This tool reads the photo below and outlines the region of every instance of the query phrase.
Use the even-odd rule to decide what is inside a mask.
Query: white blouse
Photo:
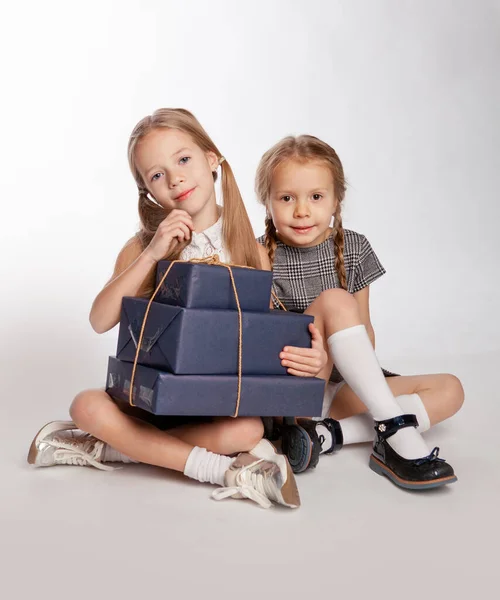
[[[223,221],[221,215],[216,223],[202,232],[192,232],[191,242],[180,254],[180,260],[187,260],[205,258],[215,254],[219,256],[220,261],[226,263],[230,262],[229,252],[225,250],[223,246],[222,227]]]

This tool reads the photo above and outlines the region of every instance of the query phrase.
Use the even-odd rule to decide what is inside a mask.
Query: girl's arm
[[[156,261],[143,251],[139,240],[135,237],[128,241],[117,257],[113,274],[111,278],[94,300],[90,313],[89,320],[94,330],[98,333],[103,333],[111,329],[119,322],[123,296],[136,296],[145,280],[156,267]]]
[[[152,275],[158,261],[167,255],[172,246],[176,241],[180,243],[191,238],[191,233],[194,229],[191,216],[185,211],[174,208],[160,224],[147,248],[143,250],[138,238],[134,237],[127,243],[118,256],[113,275],[110,280],[95,299],[90,312],[90,322],[96,332],[101,333],[108,331],[119,322],[123,296],[136,296],[146,278]]]
[[[353,296],[357,301],[360,313],[361,319],[366,328],[369,337],[374,348],[375,348],[375,335],[373,327],[371,323],[370,317],[369,302],[369,286],[366,287],[357,292],[354,293]]]

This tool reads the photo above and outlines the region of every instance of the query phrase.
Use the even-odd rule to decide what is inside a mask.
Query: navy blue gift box
[[[229,272],[225,266],[180,262],[173,265],[155,298],[156,302],[187,308],[196,308],[237,310],[237,306]],[[239,298],[240,306],[243,311],[265,312],[269,311],[273,276],[271,271],[258,270],[239,267],[231,267]],[[160,261],[157,268],[156,287],[172,262]]]
[[[181,375],[238,374],[238,356],[239,322],[237,311],[200,309],[190,309],[153,302],[148,315],[138,358],[138,363]],[[307,326],[315,320],[312,316],[274,310],[265,313],[253,312],[242,312],[242,374],[291,376],[281,364],[279,355],[285,346],[310,347],[311,339]],[[123,299],[117,352],[117,359],[133,362],[148,301],[143,299],[128,297]]]
[[[171,264],[171,270],[150,305],[135,371],[132,378],[137,347],[148,301],[138,298],[123,298],[117,356],[109,358],[106,391],[119,403],[130,402],[131,380],[133,379],[132,404],[155,415],[174,416],[317,416],[321,414],[325,381],[321,379],[290,376],[281,365],[279,354],[285,346],[310,347],[311,341],[308,326],[314,317],[269,310],[272,281],[272,272],[231,267],[240,307],[238,314],[235,293],[228,268],[214,264],[161,261],[157,269],[157,285]],[[241,340],[241,371],[238,361]]]
[[[226,416],[235,414],[237,397],[238,379],[237,375],[176,375],[138,364],[135,373],[132,399],[134,405],[156,415],[191,416]],[[241,378],[241,395],[238,416],[320,416],[322,408],[324,381],[317,378],[304,378],[288,376],[270,376],[246,375]],[[133,364],[110,356],[108,366],[108,373],[106,390],[110,396],[119,401],[129,402],[130,384]]]

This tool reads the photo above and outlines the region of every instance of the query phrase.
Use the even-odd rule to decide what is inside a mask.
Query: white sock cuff
[[[368,332],[367,334],[366,327],[362,324],[359,325],[356,325],[336,332],[330,336],[327,340],[328,343],[333,342],[334,344],[336,340],[343,339],[347,337],[359,335],[363,330],[368,338]]]
[[[203,448],[195,446],[191,451],[187,459],[184,470],[184,475],[194,479],[198,479],[198,465],[200,460],[207,454],[207,450]]]
[[[224,485],[225,473],[235,459],[227,456],[214,453],[200,447],[194,447],[191,451],[186,462],[184,470],[184,475],[202,482],[208,482],[219,485]]]
[[[429,417],[424,405],[420,397],[417,393],[402,395],[396,397],[396,400],[405,414],[415,414],[419,423],[417,431],[422,432],[429,430],[431,425]]]

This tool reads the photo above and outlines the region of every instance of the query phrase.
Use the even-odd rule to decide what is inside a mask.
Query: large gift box
[[[211,265],[196,263],[180,262],[174,264],[154,299],[156,302],[189,308],[224,309],[233,310],[237,309],[236,300],[228,268],[218,265]],[[231,267],[238,294],[241,311],[267,312],[270,306],[271,290],[273,277],[272,272],[240,267]],[[157,286],[170,265],[171,261],[159,261],[157,269],[156,285]]]
[[[200,309],[189,309],[152,302],[148,315],[138,358],[139,363],[180,375],[238,374],[239,320],[237,311]],[[314,321],[313,316],[274,310],[266,312],[242,312],[242,374],[291,376],[281,364],[279,355],[285,346],[310,347],[311,339],[307,326]],[[127,361],[134,361],[138,342],[148,301],[140,298],[125,297],[123,301],[116,358]]]
[[[227,416],[235,413],[237,399],[238,375],[177,375],[137,364],[134,380],[132,400],[134,405],[157,415],[186,416]],[[317,378],[304,378],[289,376],[272,376],[246,375],[241,378],[241,393],[238,416],[320,416],[322,408],[324,381]],[[106,392],[116,400],[128,402],[133,364],[110,356],[109,360]]]

